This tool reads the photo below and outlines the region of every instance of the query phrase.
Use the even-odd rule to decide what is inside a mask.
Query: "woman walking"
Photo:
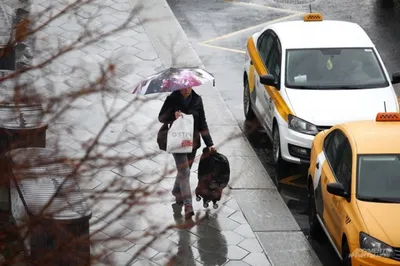
[[[201,146],[200,139],[200,134],[206,146],[211,150],[214,150],[212,138],[211,138],[206,120],[202,99],[191,87],[172,92],[166,99],[159,114],[159,120],[161,123],[170,124],[184,113],[193,115],[194,121],[193,148],[192,153],[174,153],[173,155],[177,169],[177,174],[174,186],[172,192],[176,199],[176,203],[184,205],[185,215],[185,219],[190,219],[194,214],[192,203],[192,198],[190,184],[190,172],[197,150]]]

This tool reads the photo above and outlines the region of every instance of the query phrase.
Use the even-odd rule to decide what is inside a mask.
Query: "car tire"
[[[254,110],[253,112],[251,100],[250,93],[249,85],[247,79],[245,79],[244,82],[243,99],[243,103],[244,113],[246,120],[253,120],[255,117]]]
[[[272,160],[275,165],[281,164],[283,161],[282,162],[281,152],[280,135],[278,125],[275,123],[274,122],[272,138],[273,136],[272,143],[272,156],[273,160]]]
[[[342,262],[343,266],[352,266],[351,256],[350,255],[350,250],[347,241],[348,240],[344,240],[344,242],[342,246],[342,257],[343,261]]]
[[[318,241],[321,240],[322,232],[322,228],[318,220],[317,216],[317,212],[315,200],[315,196],[313,186],[314,185],[310,184],[308,186],[308,212],[309,228],[310,236],[314,239]]]

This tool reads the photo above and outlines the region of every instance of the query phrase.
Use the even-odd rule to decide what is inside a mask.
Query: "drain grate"
[[[296,5],[309,4],[315,2],[315,0],[273,0],[278,3],[289,4]]]

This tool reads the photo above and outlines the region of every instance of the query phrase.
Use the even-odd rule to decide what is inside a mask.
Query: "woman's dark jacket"
[[[163,105],[159,114],[159,122],[164,123],[172,124],[175,119],[175,112],[180,110],[183,113],[188,114],[192,114],[194,119],[194,130],[193,149],[197,149],[201,146],[200,139],[200,135],[202,136],[203,140],[207,147],[213,146],[213,142],[209,132],[204,110],[204,108],[201,96],[196,93],[192,89],[191,95],[191,99],[187,106],[184,103],[184,99],[180,91],[175,91],[170,94],[166,99]]]

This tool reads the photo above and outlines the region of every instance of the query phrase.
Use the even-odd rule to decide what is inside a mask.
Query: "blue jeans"
[[[172,154],[174,158],[176,164],[177,170],[177,174],[175,182],[172,193],[175,195],[181,195],[184,204],[191,204],[192,200],[190,184],[190,170],[193,164],[194,160],[197,150],[193,150],[192,153],[176,153]]]

